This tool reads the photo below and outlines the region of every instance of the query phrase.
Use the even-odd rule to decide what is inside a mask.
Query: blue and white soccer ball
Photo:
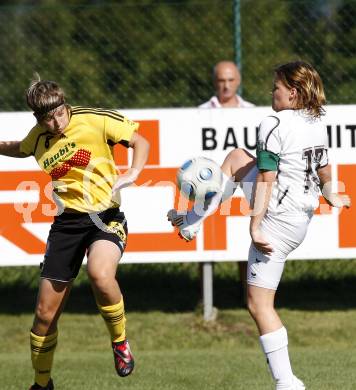
[[[221,188],[223,180],[223,175],[220,167],[214,160],[204,157],[196,157],[187,161],[178,169],[177,176],[177,185],[182,194],[186,197],[197,202],[203,202],[215,195],[217,192],[221,191]]]

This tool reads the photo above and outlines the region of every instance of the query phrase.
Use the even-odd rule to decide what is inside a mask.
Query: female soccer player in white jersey
[[[126,337],[124,303],[120,288],[115,277],[118,263],[126,247],[127,233],[127,225],[125,215],[119,208],[118,197],[113,201],[113,194],[123,187],[133,183],[144,166],[148,156],[149,144],[137,131],[139,124],[128,119],[116,111],[96,108],[72,107],[65,103],[64,92],[56,82],[50,81],[34,80],[27,92],[27,103],[34,113],[37,123],[23,141],[0,142],[0,154],[15,157],[34,156],[41,169],[48,173],[52,180],[54,197],[59,201],[59,213],[54,219],[47,242],[47,247],[41,270],[41,278],[34,320],[30,335],[32,365],[35,371],[35,381],[30,390],[44,389],[49,390],[54,389],[51,373],[58,332],[57,323],[86,253],[87,256],[87,271],[99,310],[105,321],[110,333],[116,371],[121,376],[128,376],[134,368],[134,361]],[[133,148],[132,167],[118,177],[112,151],[115,144]]]
[[[276,382],[276,390],[302,390],[306,387],[293,373],[289,359],[287,332],[274,308],[274,299],[287,256],[302,243],[307,231],[314,209],[318,207],[319,187],[328,203],[335,207],[351,206],[349,196],[332,193],[330,188],[331,174],[327,152],[327,132],[322,120],[325,97],[322,82],[316,70],[306,62],[298,61],[281,65],[275,69],[275,76],[272,94],[272,107],[276,113],[264,119],[260,125],[258,134],[257,161],[244,150],[236,149],[228,155],[222,166],[223,172],[235,182],[247,182],[251,180],[255,183],[251,201],[253,210],[250,222],[251,247],[249,251],[247,276],[248,284],[248,309],[256,323],[260,334],[260,342],[267,359],[272,375]],[[174,225],[178,226],[182,237],[189,240],[194,237],[203,219],[214,212],[221,198],[218,194],[203,214],[191,211],[183,218],[177,214],[175,210],[169,212],[168,218]],[[251,192],[245,191],[247,198],[251,198]],[[226,183],[224,191],[231,195],[232,190],[226,191]]]

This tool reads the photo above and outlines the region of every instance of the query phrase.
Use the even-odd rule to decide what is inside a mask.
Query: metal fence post
[[[234,46],[235,62],[239,69],[241,73],[242,71],[242,59],[241,38],[241,19],[240,4],[240,0],[234,0],[233,6],[234,22]],[[242,88],[241,84],[240,84],[238,92],[241,96],[242,92]]]
[[[212,262],[204,262],[203,265],[203,299],[204,321],[210,321],[215,319],[213,304],[213,266]]]

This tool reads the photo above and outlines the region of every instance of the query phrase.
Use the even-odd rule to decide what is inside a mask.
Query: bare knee
[[[107,270],[97,270],[94,272],[88,270],[88,274],[95,297],[97,303],[103,306],[111,305],[115,304],[120,301],[121,297],[121,291],[117,281],[114,273]]]
[[[99,270],[98,269],[94,270],[88,269],[87,272],[89,278],[91,283],[96,289],[100,291],[104,291],[106,287],[111,286],[113,282],[114,283],[116,282],[115,275],[111,272],[107,270],[103,269]]]
[[[34,323],[36,327],[36,325],[40,325],[42,329],[49,329],[55,327],[56,317],[57,319],[57,314],[59,314],[53,306],[44,302],[39,302],[37,305],[35,312],[35,319]]]
[[[235,148],[234,150],[230,151],[227,157],[227,158],[232,160],[235,161],[237,160],[241,162],[241,165],[245,165],[249,163],[249,162],[253,162],[255,161],[255,157],[246,150],[242,148]]]
[[[236,160],[241,160],[239,159],[243,158],[243,150],[239,148],[235,148],[227,154],[223,163],[223,168],[225,167],[230,169],[229,175],[232,176],[233,174],[233,168],[236,163]]]
[[[98,285],[102,283],[101,281],[106,279],[106,272],[103,270],[94,270],[90,267],[88,267],[87,270],[87,274],[89,278],[91,283],[95,285]]]
[[[274,310],[274,308],[273,303],[267,302],[256,297],[252,294],[248,294],[247,299],[247,307],[250,314],[256,321],[260,318],[267,318]]]
[[[255,299],[250,295],[248,293],[247,300],[247,308],[250,314],[253,318],[255,318],[259,310],[259,306]]]
[[[72,282],[60,282],[41,278],[38,298],[35,311],[35,316],[32,330],[38,335],[44,335],[49,334],[56,330],[57,322],[71,289]]]
[[[225,174],[229,176],[234,176],[234,181],[240,181],[255,164],[255,157],[245,150],[246,149],[237,148],[229,152],[223,163],[222,168]]]

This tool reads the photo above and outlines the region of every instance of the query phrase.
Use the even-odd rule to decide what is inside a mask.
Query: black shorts
[[[125,250],[128,230],[125,215],[117,208],[112,208],[96,214],[78,213],[71,213],[65,212],[55,218],[49,233],[44,261],[41,265],[41,277],[53,280],[64,281],[69,281],[76,278],[87,250],[92,243],[98,240],[106,240],[115,243],[119,248],[122,254]]]

